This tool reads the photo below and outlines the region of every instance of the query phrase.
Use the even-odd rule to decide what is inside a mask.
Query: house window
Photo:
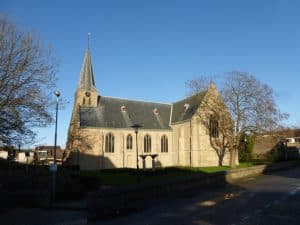
[[[121,107],[121,112],[126,112],[127,110],[126,111],[126,107],[127,106],[123,105]]]
[[[108,133],[105,138],[105,152],[112,152],[110,153],[114,152],[114,137],[112,133]]]
[[[184,111],[186,112],[189,108],[190,105],[187,103],[185,103],[184,106]]]
[[[166,135],[163,135],[161,138],[161,152],[168,152],[168,139]]]
[[[145,134],[144,141],[144,152],[146,153],[150,153],[151,151],[151,137],[147,134],[146,136]]]
[[[128,149],[132,149],[132,136],[130,133],[127,137],[126,148]]]
[[[219,136],[219,126],[217,118],[215,116],[211,116],[209,123],[209,127],[210,135],[211,138],[218,138]]]

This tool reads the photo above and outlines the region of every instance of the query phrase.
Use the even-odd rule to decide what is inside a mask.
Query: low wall
[[[241,168],[233,169],[229,171],[227,171],[226,178],[227,181],[233,181],[244,178],[245,177],[257,175],[283,169],[292,167],[300,165],[300,161],[286,161],[288,162],[273,163],[275,164],[265,165],[261,165],[245,168]]]
[[[152,184],[142,185],[144,184],[127,187],[117,188],[106,188],[90,194],[88,198],[88,219],[93,220],[99,218],[107,217],[122,213],[129,211],[133,211],[145,207],[147,204],[155,199],[159,199],[168,196],[182,196],[193,193],[197,193],[210,187],[215,187],[221,185],[225,186],[229,182],[249,176],[257,175],[262,173],[274,171],[299,165],[299,161],[292,161],[290,162],[285,162],[268,165],[260,165],[247,168],[235,169],[228,171],[219,172],[208,174],[202,174],[194,176],[177,178],[175,180]]]

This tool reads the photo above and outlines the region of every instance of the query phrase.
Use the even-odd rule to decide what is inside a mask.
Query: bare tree
[[[42,47],[39,40],[30,32],[24,31],[6,17],[1,15],[0,18],[0,141],[4,143],[27,142],[34,139],[35,134],[32,128],[46,126],[52,122],[51,107],[53,100],[51,97],[52,91],[55,86],[55,76],[58,64],[51,56],[51,51]]]
[[[201,75],[192,80],[187,80],[185,83],[185,84],[188,89],[188,95],[192,95],[197,93],[200,92],[205,91],[207,88],[211,83],[215,83],[215,78],[210,76]]]
[[[235,151],[238,151],[238,146],[244,134],[248,132],[259,133],[279,129],[281,126],[281,121],[287,118],[288,114],[281,113],[276,105],[274,97],[274,91],[266,84],[262,83],[249,73],[237,71],[233,71],[228,73],[222,92],[223,97],[232,115],[234,126],[234,141]]]
[[[200,116],[204,125],[209,129],[211,129],[211,125],[209,122],[209,116],[214,116],[218,122],[219,135],[218,138],[211,139],[211,143],[214,149],[219,152],[219,157],[222,157],[222,153],[228,148],[230,148],[231,158],[230,166],[235,167],[237,161],[236,157],[241,140],[245,133],[257,133],[275,130],[281,127],[281,121],[287,118],[288,115],[280,112],[276,105],[273,91],[267,84],[263,84],[252,75],[244,72],[236,71],[228,72],[224,85],[221,90],[222,101],[205,102],[202,107],[206,107],[209,113],[208,116]],[[228,119],[226,112],[231,114],[231,124]],[[221,106],[223,101],[226,107]]]
[[[210,143],[212,147],[215,151],[218,157],[219,162],[219,166],[223,166],[223,160],[226,153],[229,153],[232,148],[233,132],[233,125],[230,113],[224,102],[221,97],[218,93],[214,84],[212,83],[210,86],[202,103],[200,111],[197,113],[201,123],[205,126],[209,133]]]
[[[80,158],[85,157],[91,153],[89,153],[92,149],[95,141],[95,137],[92,137],[89,133],[84,130],[86,129],[80,129],[79,118],[79,116],[78,111],[74,111],[72,117],[72,121],[69,128],[68,133],[68,137],[66,147],[63,158],[64,165],[75,165],[79,166],[80,164]],[[102,143],[103,141],[103,137],[101,134],[100,139]]]
[[[79,129],[79,126],[76,126],[77,128],[72,127],[69,131],[66,149],[71,150],[77,149],[81,151],[82,152],[93,149],[92,148],[92,141],[90,136],[86,134],[83,130]]]

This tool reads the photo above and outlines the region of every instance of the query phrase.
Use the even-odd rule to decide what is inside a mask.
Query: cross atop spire
[[[78,89],[81,89],[85,91],[97,91],[94,79],[93,70],[91,60],[91,56],[89,48],[86,51],[80,75],[79,86],[78,84]]]
[[[90,37],[91,33],[89,32],[87,33],[88,37],[88,49],[90,49]]]

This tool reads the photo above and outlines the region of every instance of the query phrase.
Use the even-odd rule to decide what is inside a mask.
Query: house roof
[[[170,121],[171,108],[171,104],[167,104],[151,102],[140,101],[123,99],[108,97],[103,97],[101,96],[98,102],[98,107],[80,107],[80,126],[85,127],[96,127],[119,128],[130,128],[134,124],[141,124],[143,129],[170,129],[169,123]]]
[[[170,129],[170,117],[172,116],[171,123],[177,123],[191,119],[196,112],[203,99],[206,92],[201,92],[177,102],[173,104],[167,104],[141,101],[99,96],[98,105],[97,107],[80,107],[80,127],[95,127],[118,128],[130,128],[134,124],[141,124],[143,129]]]
[[[202,102],[207,91],[203,91],[182,100],[173,103],[172,118],[172,123],[178,123],[183,121],[190,120],[195,113]]]

